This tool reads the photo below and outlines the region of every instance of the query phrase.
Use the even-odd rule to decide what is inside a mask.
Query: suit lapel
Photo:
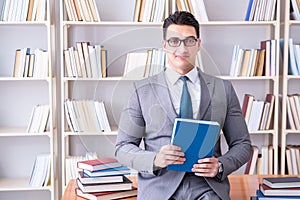
[[[162,72],[157,75],[158,76],[154,76],[150,79],[150,83],[155,95],[157,98],[160,104],[171,121],[174,121],[174,117],[175,119],[177,116],[175,109],[172,102],[171,101],[170,93],[167,85],[164,72]]]
[[[213,92],[213,80],[207,76],[203,75],[200,71],[199,74],[200,78],[201,96],[199,112],[199,119],[210,119],[211,113],[210,113],[208,108],[210,107],[211,103],[211,95]]]

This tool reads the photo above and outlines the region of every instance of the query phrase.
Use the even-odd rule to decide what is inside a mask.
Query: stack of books
[[[263,183],[259,185],[259,190],[257,190],[257,199],[262,200],[278,199],[283,200],[296,199],[300,200],[300,178],[295,176],[293,177],[289,177],[263,178],[262,182]]]
[[[93,199],[97,200],[104,199],[115,199],[128,197],[137,195],[137,188],[133,186],[132,181],[128,179],[126,175],[130,174],[130,169],[120,164],[116,159],[112,158],[99,158],[97,159],[80,161],[76,164],[79,170],[79,176],[77,180],[77,184],[78,188],[76,188],[76,195],[88,199]]]

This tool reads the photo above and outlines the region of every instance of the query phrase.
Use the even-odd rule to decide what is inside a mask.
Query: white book
[[[292,114],[290,102],[288,97],[286,97],[287,111],[288,119],[289,125],[292,130],[296,130],[296,128],[294,120]]]
[[[296,0],[291,0],[291,5],[293,9],[295,18],[295,20],[300,20],[300,9],[297,4]]]
[[[142,78],[144,75],[145,70],[146,66],[147,58],[148,55],[147,52],[130,52],[132,53],[127,53],[124,72],[123,75],[123,76],[129,78]]]
[[[262,169],[261,174],[268,174],[268,163],[269,159],[268,156],[269,158],[268,146],[262,146],[261,150],[262,158]]]
[[[97,65],[96,50],[94,46],[90,45],[88,45],[88,49],[90,61],[91,67],[91,72],[92,78],[96,78],[100,77],[97,75],[99,74]]]
[[[42,115],[40,121],[39,128],[38,132],[40,133],[44,132],[47,128],[47,123],[49,118],[50,110],[50,106],[48,105],[42,105],[41,107],[42,111]]]
[[[72,73],[71,77],[78,77],[77,69],[76,64],[75,56],[74,51],[74,47],[69,47],[70,64],[71,65]]]
[[[204,5],[204,0],[191,0],[192,9],[193,9],[196,19],[200,22],[205,22],[209,21],[208,16],[206,10],[205,3]]]
[[[48,171],[50,168],[50,155],[48,154],[40,154],[38,155],[37,155],[33,168],[29,183],[30,186],[35,187],[40,187],[45,186],[46,179],[47,181],[48,179]]]
[[[248,122],[248,127],[249,131],[257,131],[259,128],[259,126],[261,119],[264,103],[265,102],[260,100],[256,100],[254,101],[253,102],[252,107],[250,115],[249,124]]]
[[[101,45],[95,45],[96,62],[97,66],[97,70],[98,72],[97,77],[100,77],[98,78],[102,77],[102,59],[101,61],[102,57],[101,50]]]
[[[229,75],[233,77],[237,76],[236,71],[237,63],[236,65],[239,53],[239,45],[234,45],[232,56],[231,62],[230,73]]]
[[[104,125],[104,131],[107,132],[111,132],[111,130],[108,119],[105,107],[104,102],[100,102],[100,106],[101,116],[103,118],[101,118]]]
[[[266,124],[269,111],[270,107],[270,103],[269,102],[265,102],[262,115],[260,125],[259,130],[265,130],[266,128]]]

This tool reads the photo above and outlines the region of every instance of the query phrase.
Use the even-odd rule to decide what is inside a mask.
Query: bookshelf
[[[60,48],[60,54],[63,55],[65,49],[75,46],[76,42],[87,41],[92,45],[99,44],[104,46],[107,51],[108,77],[98,78],[66,77],[64,58],[62,55],[60,64],[61,68],[61,113],[62,169],[62,190],[66,188],[67,183],[65,178],[66,160],[69,156],[82,156],[88,151],[97,152],[99,156],[114,156],[114,146],[121,109],[126,101],[127,93],[131,80],[122,77],[127,52],[144,51],[149,48],[160,48],[162,36],[161,23],[157,22],[133,22],[133,17],[135,5],[135,1],[106,1],[96,1],[101,20],[96,22],[72,21],[68,20],[67,12],[63,1],[60,2]],[[276,13],[275,20],[267,21],[244,21],[249,0],[237,0],[222,2],[216,0],[204,1],[210,21],[200,22],[201,30],[203,63],[205,67],[204,71],[232,81],[242,106],[244,94],[248,93],[252,94],[258,99],[264,99],[267,93],[273,93],[276,98],[274,108],[273,129],[251,132],[251,138],[254,144],[261,146],[270,144],[274,145],[273,173],[278,174],[278,130],[277,123],[278,119],[279,73],[279,65],[276,66],[276,75],[272,76],[240,77],[233,77],[229,76],[233,45],[238,44],[245,48],[260,48],[260,42],[264,40],[276,39],[279,46],[280,12]],[[65,115],[64,101],[69,98],[76,99],[84,99],[103,100],[106,106],[109,121],[113,132],[70,132]],[[279,62],[279,49],[275,52],[277,63]],[[278,0],[276,10],[280,10],[280,1]]]
[[[288,101],[288,96],[294,94],[299,94],[300,92],[299,87],[296,86],[300,83],[300,76],[296,74],[289,73],[290,60],[289,55],[290,57],[289,44],[289,39],[292,38],[294,44],[300,44],[300,38],[297,33],[299,32],[300,28],[300,22],[298,18],[295,20],[290,18],[290,9],[292,5],[291,1],[285,1],[284,10],[285,8],[284,17],[284,29],[283,36],[284,40],[283,45],[283,65],[282,88],[282,104],[281,102],[282,110],[282,119],[281,117],[282,122],[281,127],[281,150],[280,154],[281,158],[280,168],[281,166],[280,174],[287,174],[287,164],[286,147],[289,145],[297,145],[298,137],[299,139],[300,130],[296,129],[292,129],[289,124],[288,111],[287,105],[289,100]]]
[[[31,21],[26,21],[26,17],[21,19],[3,18],[2,12],[0,23],[0,30],[1,34],[0,43],[2,47],[0,51],[1,68],[0,77],[0,91],[1,95],[0,102],[0,141],[1,147],[6,150],[0,154],[2,159],[1,163],[0,184],[0,199],[56,199],[56,173],[54,168],[56,160],[55,139],[54,129],[55,125],[54,104],[53,98],[55,95],[53,84],[53,69],[52,65],[53,59],[52,52],[53,46],[52,33],[53,25],[51,21],[50,13],[53,5],[50,0],[45,0],[45,17],[43,17],[42,6],[39,11],[40,15]],[[32,77],[20,76],[13,76],[16,49],[29,48],[31,55],[37,48],[47,52],[48,56],[48,60],[43,64],[49,68],[45,71],[47,75],[34,74]],[[33,187],[29,185],[30,178],[37,155],[45,153],[50,154],[50,184],[39,187]],[[35,105],[47,104],[50,106],[46,131],[33,132],[35,133],[27,132],[27,128],[31,117],[31,113]],[[1,12],[5,5],[13,1],[0,0]],[[9,8],[12,17],[16,15],[13,8]],[[21,6],[26,1],[14,1],[14,2]],[[37,63],[33,69],[38,69]]]

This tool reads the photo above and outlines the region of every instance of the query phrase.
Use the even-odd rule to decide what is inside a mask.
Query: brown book
[[[270,123],[272,122],[274,110],[275,98],[276,97],[272,94],[267,94],[266,97],[265,101],[270,103],[269,112],[267,117],[266,128],[264,129],[268,130],[272,127],[270,126],[274,124]]]
[[[29,4],[28,8],[27,19],[25,20],[30,21],[32,20],[33,7],[34,3],[34,1],[36,0],[29,0]]]
[[[102,77],[107,77],[107,49],[106,51],[102,45],[101,50],[101,61],[102,73]]]
[[[20,63],[21,49],[17,49],[15,53],[14,69],[13,73],[13,77],[17,77],[19,76],[19,72],[20,68],[19,70]]]
[[[145,9],[146,0],[141,0],[141,6],[139,16],[138,21],[141,22],[143,21],[143,17]]]
[[[139,17],[141,9],[141,6],[142,0],[136,0],[135,6],[134,15],[133,21],[136,22],[140,21],[139,20]]]
[[[83,19],[81,15],[80,9],[80,5],[79,2],[80,4],[79,0],[70,0],[73,1],[74,7],[76,12],[75,12],[77,16],[78,20],[79,21],[83,21]]]
[[[241,70],[240,71],[239,76],[247,76],[247,73],[249,66],[250,59],[251,49],[245,49],[244,54],[243,61],[241,66]]]
[[[260,46],[262,47],[260,48],[265,50],[264,67],[264,76],[270,76],[270,68],[271,64],[270,66],[271,50],[271,41],[269,40],[264,40],[266,41],[261,41]]]
[[[256,76],[262,76],[263,74],[264,65],[265,61],[265,49],[258,49],[258,53],[257,58],[258,56],[256,69],[255,71],[254,74]]]

